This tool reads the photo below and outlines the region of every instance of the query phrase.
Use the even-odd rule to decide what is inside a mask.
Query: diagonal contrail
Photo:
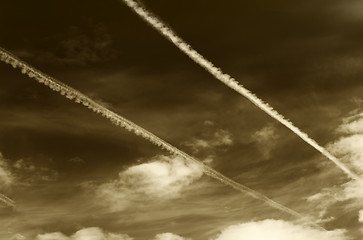
[[[292,123],[266,103],[240,84],[233,78],[229,75],[224,73],[196,51],[187,43],[182,39],[171,29],[151,12],[141,5],[141,3],[133,0],[121,0],[144,20],[170,41],[178,48],[198,64],[208,71],[216,78],[245,97],[263,111],[285,126],[326,157],[333,162],[351,178],[356,180],[361,179],[358,175],[353,172],[343,163],[315,141],[303,132]]]
[[[23,74],[27,74],[31,78],[33,78],[37,81],[47,86],[53,90],[78,103],[80,103],[97,113],[110,120],[114,124],[140,136],[152,143],[166,150],[172,154],[179,155],[188,161],[196,164],[202,168],[205,174],[243,193],[245,193],[256,199],[260,200],[272,207],[294,216],[295,217],[310,225],[320,228],[320,226],[312,222],[302,215],[293,210],[278,203],[260,193],[234,181],[228,178],[219,172],[201,162],[163,140],[150,132],[130,121],[113,112],[89,98],[80,92],[61,82],[43,73],[22,61],[17,58],[9,52],[1,48],[0,49],[0,60],[11,65],[15,68],[19,68]]]
[[[9,206],[14,207],[15,205],[15,201],[14,201],[3,194],[0,193],[0,201],[4,203]]]

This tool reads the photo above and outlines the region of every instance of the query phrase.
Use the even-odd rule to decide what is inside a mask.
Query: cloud
[[[345,204],[345,209],[357,211],[363,207],[363,163],[363,136],[362,132],[363,128],[363,114],[356,114],[343,120],[343,122],[337,130],[342,136],[336,141],[328,144],[327,148],[331,152],[347,165],[355,172],[360,175],[362,179],[356,180],[352,180],[336,186],[325,188],[319,193],[310,196],[307,200],[315,205],[317,209],[320,209],[320,216],[326,214],[329,207],[339,202],[350,201]]]
[[[232,135],[231,133],[227,131],[222,129],[218,129],[211,134],[211,133],[208,134],[202,138],[194,138],[189,141],[185,142],[184,145],[189,147],[196,153],[200,151],[214,149],[212,148],[231,146],[233,143]],[[209,124],[209,121],[205,122]]]
[[[203,124],[199,129],[200,133],[200,137],[194,137],[187,141],[182,144],[191,149],[192,153],[200,155],[198,157],[203,160],[204,163],[209,164],[213,161],[218,150],[224,150],[228,147],[232,146],[234,142],[232,134],[228,131],[223,129],[215,129],[215,125],[214,122],[207,120]]]
[[[171,233],[160,233],[162,234],[157,234],[153,240],[190,240],[188,239],[187,239],[178,235]]]
[[[114,210],[121,210],[127,207],[131,204],[136,204],[145,201],[159,200],[157,201],[172,199],[178,197],[184,189],[203,175],[203,169],[198,165],[185,162],[185,160],[180,157],[162,156],[158,156],[150,160],[150,162],[132,166],[121,172],[119,174],[118,178],[110,182],[101,185],[97,187],[96,192],[97,196],[105,201]]]
[[[62,233],[58,232],[53,232],[55,233],[49,233],[41,234],[36,237],[36,240],[69,240],[72,238],[68,237]]]
[[[55,181],[58,179],[59,173],[55,170],[42,166],[37,166],[33,164],[30,160],[19,159],[14,163],[12,167],[14,172],[17,176],[18,180],[23,183],[47,182]]]
[[[0,188],[8,187],[14,182],[14,178],[11,172],[7,161],[0,152]]]
[[[78,231],[71,236],[69,236],[69,237],[62,233],[58,232],[41,234],[37,235],[36,240],[133,240],[128,235],[122,234],[107,233],[102,230],[102,229],[95,227],[91,227],[89,228],[85,228]]]
[[[9,239],[12,240],[24,240],[27,238],[21,234],[18,233],[14,235]]]
[[[42,63],[51,62],[55,65],[66,66],[85,66],[110,60],[115,58],[115,51],[112,46],[113,40],[105,25],[100,23],[95,24],[90,22],[87,30],[78,26],[70,26],[68,30],[62,35],[58,35],[57,37],[61,36],[61,38],[54,39],[55,36],[47,39],[57,43],[53,51],[46,51],[34,49],[30,52],[24,49],[19,49],[13,52],[19,56],[26,58],[31,58],[35,61]]]
[[[363,209],[359,211],[359,217],[358,221],[361,222],[363,222]]]
[[[265,158],[269,158],[271,152],[276,145],[276,141],[279,137],[277,133],[276,134],[276,129],[274,125],[272,124],[268,124],[268,125],[257,131],[251,136],[252,138],[257,144],[262,154],[263,154]]]
[[[296,225],[292,223],[280,220],[263,220],[263,221],[243,223],[244,224],[234,225],[230,226],[223,230],[219,236],[213,240],[307,240],[305,239],[314,240],[344,240],[349,239],[345,236],[344,231],[340,230],[329,231],[319,230],[305,226],[300,225]]]

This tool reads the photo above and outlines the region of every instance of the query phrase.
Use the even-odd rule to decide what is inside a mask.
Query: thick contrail
[[[284,116],[280,114],[270,106],[247,89],[241,85],[233,78],[229,75],[224,73],[196,51],[187,43],[182,39],[171,29],[153,14],[139,3],[133,0],[121,0],[129,7],[154,28],[194,61],[208,71],[216,78],[245,97],[263,111],[275,119],[288,128],[306,142],[333,162],[351,178],[356,180],[361,179],[358,175],[351,171],[347,166],[321,146],[314,140],[295,126],[288,120]]]
[[[152,143],[166,150],[172,154],[178,155],[189,161],[201,166],[205,174],[241,192],[246,193],[256,199],[264,201],[265,203],[274,208],[294,216],[309,224],[320,228],[320,226],[314,223],[312,223],[303,216],[295,211],[280,204],[260,193],[236,182],[228,178],[219,172],[211,168],[200,161],[192,157],[175,147],[171,145],[155,135],[141,127],[113,112],[89,98],[80,92],[61,82],[43,73],[22,61],[4,49],[0,48],[0,60],[11,65],[15,68],[20,68],[21,72],[28,75],[28,76],[45,85],[69,99],[73,100],[77,103],[80,103],[97,113],[108,119],[117,126],[122,127],[142,137]]]
[[[13,207],[15,206],[15,202],[11,199],[4,195],[0,193],[0,201],[4,203],[9,206]]]

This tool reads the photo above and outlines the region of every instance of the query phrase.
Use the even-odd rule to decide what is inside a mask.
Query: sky
[[[15,201],[15,207],[0,203],[0,239],[23,240],[200,240],[305,240],[360,240],[363,235],[363,180],[352,180],[334,164],[286,128],[263,112],[245,98],[223,84],[191,60],[133,12],[121,1],[84,1],[5,0],[0,2],[0,46],[47,74],[80,91],[99,103],[144,128],[226,176],[307,217],[322,228],[307,225],[290,215],[225,185],[206,175],[200,165],[190,163],[155,146],[136,135],[110,124],[108,120],[54,92],[4,63],[0,63],[0,192]],[[359,176],[363,176],[363,82],[361,32],[363,4],[356,0],[241,1],[143,0],[144,6],[159,17],[197,51],[274,108],[329,151]]]

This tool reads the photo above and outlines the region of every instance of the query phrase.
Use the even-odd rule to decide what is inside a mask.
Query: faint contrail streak
[[[4,195],[0,193],[0,201],[1,201],[7,205],[10,206],[14,207],[15,206],[15,202],[11,199]]]
[[[303,140],[321,153],[326,157],[333,162],[351,178],[357,180],[361,178],[347,167],[347,166],[321,146],[314,140],[295,126],[291,122],[254,94],[244,87],[237,81],[229,75],[224,73],[218,68],[196,51],[187,43],[182,39],[171,29],[151,12],[145,8],[140,3],[133,0],[121,0],[129,7],[154,28],[194,61],[208,71],[216,78],[245,97],[263,111],[275,119],[288,128]]]
[[[172,154],[178,155],[189,161],[201,166],[205,174],[241,192],[246,193],[256,199],[262,200],[270,206],[292,215],[311,225],[318,227],[321,227],[314,223],[309,222],[305,217],[291,209],[284,206],[278,203],[258,192],[236,182],[228,178],[219,172],[211,168],[200,161],[190,156],[182,151],[171,145],[155,135],[132,122],[111,111],[103,106],[97,103],[80,92],[61,82],[45,74],[20,60],[9,52],[1,48],[0,49],[0,60],[11,65],[15,68],[20,68],[21,72],[28,75],[28,76],[45,85],[69,99],[73,100],[77,103],[80,103],[97,113],[108,119],[114,124],[140,136],[152,143],[166,150]]]

